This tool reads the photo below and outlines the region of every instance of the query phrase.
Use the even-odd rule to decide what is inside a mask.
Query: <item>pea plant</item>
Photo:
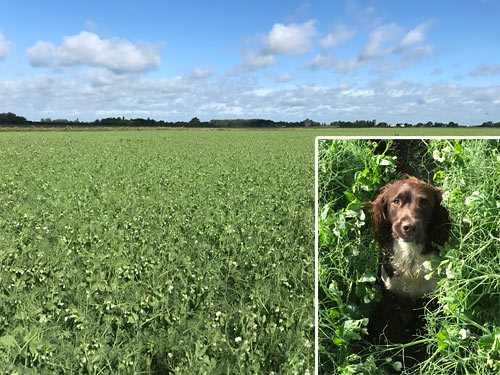
[[[0,374],[312,374],[314,364],[314,231],[314,168],[314,136],[300,132],[247,132],[171,131],[3,132],[0,139]]]
[[[318,199],[320,203],[319,228],[319,258],[320,314],[319,321],[320,343],[320,371],[344,373],[373,373],[377,371],[374,356],[364,357],[358,354],[362,349],[370,313],[381,298],[380,287],[376,285],[377,255],[373,236],[361,236],[367,229],[367,203],[385,183],[394,176],[396,159],[388,154],[391,144],[390,140],[381,154],[376,153],[377,142],[333,140],[324,140],[319,146],[318,169],[326,173],[319,173],[318,179],[319,191],[329,191],[324,185],[339,186],[343,189],[343,197],[328,201],[319,195]],[[327,173],[328,169],[323,164],[334,165],[340,172],[333,177]],[[341,173],[344,169],[350,172]]]
[[[406,344],[376,345],[370,342],[367,329],[374,307],[381,299],[376,282],[378,251],[375,244],[364,202],[372,200],[381,186],[395,177],[396,162],[390,142],[382,149],[371,141],[357,140],[322,140],[319,146],[318,172],[320,214],[319,219],[319,285],[320,289],[319,314],[319,373],[360,374],[386,374],[393,373],[416,374],[497,374],[500,369],[500,222],[500,142],[496,139],[474,140],[431,139],[421,141],[427,149],[427,155],[414,163],[432,160],[421,168],[432,166],[430,173],[433,183],[443,191],[443,203],[447,208],[453,221],[451,240],[440,248],[440,255],[429,262],[430,276],[437,274],[440,278],[437,290],[430,295],[430,304],[424,307],[425,327],[414,341]],[[405,351],[415,345],[423,345],[428,354],[426,358],[412,366],[403,366]],[[321,166],[330,163],[336,166]]]

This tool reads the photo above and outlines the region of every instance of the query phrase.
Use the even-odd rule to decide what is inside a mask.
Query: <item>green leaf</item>
[[[350,202],[353,202],[358,200],[356,196],[351,192],[347,191],[344,191],[344,195],[347,197]]]
[[[443,178],[444,176],[444,175],[443,171],[439,170],[434,172],[433,181],[435,181],[435,182]]]
[[[138,320],[139,319],[137,314],[133,312],[132,312],[130,316],[128,317],[127,322],[133,324],[137,322]]]
[[[363,283],[372,283],[376,282],[376,276],[374,272],[367,270],[369,271],[365,271],[359,279],[358,282]]]
[[[5,348],[16,347],[17,345],[17,343],[13,335],[5,335],[1,337],[0,338],[0,346]]]
[[[380,165],[387,166],[391,166],[395,164],[393,160],[385,158],[380,161]]]
[[[494,340],[492,334],[487,334],[480,337],[478,343],[479,346],[488,350],[492,348]]]
[[[331,316],[332,320],[334,320],[338,319],[341,315],[339,311],[334,309],[330,309],[330,318]]]
[[[342,346],[342,345],[344,341],[345,340],[340,339],[342,338],[336,337],[332,340],[334,344],[338,346]]]

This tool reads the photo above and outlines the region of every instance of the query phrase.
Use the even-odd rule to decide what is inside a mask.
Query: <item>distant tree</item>
[[[447,127],[459,127],[459,124],[455,122],[450,121],[447,125]]]
[[[201,120],[200,122],[199,118],[195,117],[191,119],[189,123],[190,126],[199,126],[201,124]]]
[[[21,116],[17,116],[16,114],[9,112],[5,113],[0,113],[0,124],[13,125],[18,125],[25,124],[29,123],[29,122],[26,118]]]

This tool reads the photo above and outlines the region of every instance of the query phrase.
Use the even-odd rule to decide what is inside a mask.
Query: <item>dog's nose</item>
[[[409,221],[403,221],[401,225],[402,229],[404,233],[408,234],[414,231],[415,231],[415,225]]]

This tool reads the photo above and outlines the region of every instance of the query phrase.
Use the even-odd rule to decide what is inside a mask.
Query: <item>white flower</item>
[[[451,194],[448,190],[446,191],[442,194],[442,198],[444,201],[448,200],[451,195]]]
[[[397,361],[393,363],[393,368],[397,371],[401,371],[402,367],[402,363],[398,361]]]
[[[236,342],[238,343],[242,341],[242,338],[240,337],[236,337],[235,339],[235,343]]]
[[[436,161],[443,162],[445,159],[445,157],[440,154],[439,150],[434,150],[433,155],[433,159],[438,160]]]
[[[463,327],[459,332],[460,338],[463,340],[465,340],[467,336],[467,332]]]

